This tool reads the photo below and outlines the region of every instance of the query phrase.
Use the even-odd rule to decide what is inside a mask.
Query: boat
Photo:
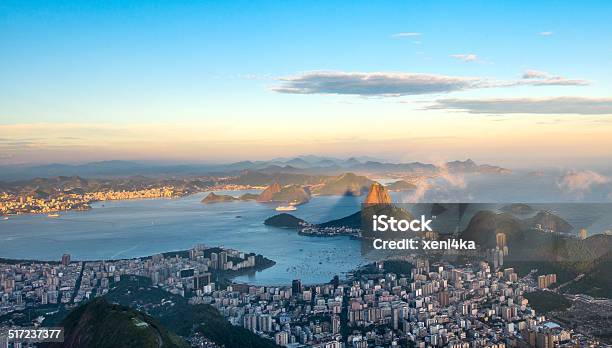
[[[289,205],[287,206],[279,206],[274,209],[277,211],[293,211],[298,210],[296,209],[298,208],[293,205]]]
[[[56,218],[60,216],[60,215],[56,213],[54,213],[46,215],[51,218]]]
[[[3,220],[9,220],[9,217],[3,217]]]

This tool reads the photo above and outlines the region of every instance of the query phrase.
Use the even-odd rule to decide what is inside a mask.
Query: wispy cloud
[[[395,37],[417,37],[422,36],[422,33],[418,32],[400,32],[392,35],[390,36]]]
[[[535,70],[526,70],[522,76],[522,80],[517,82],[517,84],[525,85],[546,86],[580,86],[589,85],[591,81],[580,79],[569,79],[562,76],[557,76],[551,75],[546,72]]]
[[[538,33],[540,34],[538,35],[546,37],[551,36],[554,34],[552,31],[543,31]]]
[[[568,114],[591,115],[612,115],[612,98],[561,97],[555,97],[551,98],[538,98],[478,99],[444,99],[436,100],[434,104],[425,108],[427,109],[436,109],[459,110],[475,114]]]
[[[481,80],[477,78],[447,76],[443,75],[406,73],[376,72],[372,73],[352,72],[310,72],[301,75],[279,79],[284,82],[273,90],[282,93],[305,94],[341,94],[371,96],[391,96],[414,95],[441,93],[463,90],[477,87]]]
[[[450,57],[466,62],[473,62],[478,61],[478,58],[476,54],[452,54],[454,55],[450,55]]]
[[[443,93],[471,89],[521,86],[525,85],[538,86],[578,86],[590,84],[584,80],[569,79],[559,76],[552,76],[539,72],[528,72],[521,79],[505,81],[492,80],[476,77],[461,77],[431,74],[392,72],[352,72],[330,71],[315,71],[287,77],[279,78],[281,84],[272,88],[272,90],[280,93],[303,94],[338,94],[372,96],[398,96]]]

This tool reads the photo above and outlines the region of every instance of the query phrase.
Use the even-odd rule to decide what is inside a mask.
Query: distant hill
[[[275,182],[269,186],[256,198],[258,202],[284,202],[294,204],[302,204],[308,202],[310,199],[310,193],[303,187],[299,185],[292,185],[282,186]]]
[[[405,191],[414,190],[418,187],[414,184],[410,183],[403,180],[400,180],[386,185],[387,190],[396,192],[399,191]]]
[[[232,163],[175,163],[112,160],[77,164],[12,165],[0,166],[0,181],[28,180],[36,177],[77,176],[92,178],[109,177],[124,177],[140,175],[157,177],[162,176],[183,176],[227,174],[236,175],[243,171],[255,172],[259,171],[263,174],[285,173],[319,175],[335,175],[347,171],[365,174],[397,172],[403,172],[421,174],[434,174],[442,170],[439,166],[431,164],[418,162],[398,163],[385,162],[371,157],[353,157],[345,159],[308,155],[292,158],[281,158],[265,161],[243,161]],[[473,173],[505,174],[511,172],[507,169],[487,164],[479,165],[469,159],[465,161],[452,161],[444,165],[445,169],[451,172]],[[280,178],[268,179],[258,185],[270,185],[274,179],[282,185],[291,184],[308,184],[304,182],[298,182],[293,177],[290,182],[286,182]],[[253,182],[254,177],[247,180]]]
[[[346,173],[326,180],[322,185],[312,187],[312,193],[322,195],[342,195],[359,196],[367,192],[372,184],[374,182],[364,176],[359,176],[353,173]]]
[[[446,163],[446,167],[449,172],[460,173],[484,173],[507,174],[511,172],[511,171],[507,169],[495,166],[489,165],[477,165],[472,159],[468,159],[464,161],[452,161]]]
[[[49,345],[52,347],[89,348],[128,348],[132,347],[155,348],[190,347],[183,339],[169,331],[153,318],[147,315],[125,306],[109,303],[103,298],[98,298],[74,309],[59,325],[65,328],[64,342]]]
[[[58,177],[42,178],[38,177],[33,179],[15,181],[8,184],[0,184],[2,191],[8,192],[16,194],[35,196],[40,198],[57,195],[61,193],[77,193],[101,191],[113,190],[117,191],[126,190],[144,189],[154,187],[167,186],[171,186],[178,190],[184,190],[193,192],[206,190],[216,183],[209,181],[187,178],[178,179],[174,178],[151,178],[143,176],[136,176],[116,178],[90,178],[86,179],[78,176],[56,176]]]
[[[522,203],[513,203],[515,204],[511,204],[503,206],[500,210],[504,212],[519,215],[524,215],[533,213],[535,210],[530,206],[526,204]]]
[[[236,177],[228,182],[232,184],[242,185],[263,186],[273,185],[271,184],[276,183],[282,186],[291,184],[304,185],[313,185],[322,183],[325,177],[320,175],[311,175],[307,174],[278,172],[270,173],[253,170],[244,170]]]
[[[302,204],[308,202],[310,199],[310,193],[301,186],[297,185],[289,185],[284,187],[278,192],[273,195],[271,201],[276,202],[285,202],[295,204]]]
[[[242,195],[237,198],[242,201],[246,201],[255,200],[260,196],[257,194],[250,193],[246,193]]]

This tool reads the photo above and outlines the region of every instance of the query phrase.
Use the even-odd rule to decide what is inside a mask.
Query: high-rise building
[[[219,253],[219,258],[218,263],[219,261],[218,267],[219,269],[224,270],[226,269],[227,259],[227,252],[223,251]]]
[[[335,314],[332,318],[332,333],[335,335],[340,333],[341,324],[340,317],[336,315]]]
[[[297,294],[302,292],[302,285],[300,279],[296,279],[292,281],[292,292],[293,294]]]
[[[259,326],[259,330],[265,332],[269,332],[273,331],[273,330],[272,326],[273,322],[272,316],[268,314],[264,314],[264,315],[259,316],[258,320]]]
[[[544,288],[548,288],[551,284],[556,283],[557,279],[556,278],[556,274],[549,274],[545,275],[542,275],[538,276],[538,287],[543,289]]]
[[[496,234],[496,244],[500,249],[504,249],[502,248],[507,245],[506,233],[500,232]]]
[[[547,286],[546,281],[546,277],[545,275],[541,275],[539,276],[538,277],[538,287],[541,288],[546,288]]]
[[[280,331],[282,332],[277,332],[275,335],[275,343],[280,346],[284,346],[288,344],[288,333],[284,331]]]
[[[68,254],[63,254],[61,260],[61,264],[65,266],[68,266],[70,263],[70,255]]]
[[[588,231],[586,229],[582,228],[581,230],[580,228],[579,234],[579,238],[583,240],[587,238],[588,236]]]
[[[211,264],[211,268],[213,269],[217,269],[219,264],[218,259],[219,259],[218,254],[213,252],[210,256]]]
[[[306,301],[311,301],[312,299],[312,292],[310,290],[307,290],[303,291],[303,300]]]
[[[243,327],[248,330],[253,331],[253,332],[257,330],[257,319],[256,315],[252,314],[245,314],[243,318]]]
[[[449,297],[449,293],[447,291],[443,291],[438,294],[438,299],[441,307],[447,307],[450,303]]]
[[[197,289],[202,290],[205,286],[210,284],[211,280],[211,273],[204,273],[194,277],[194,288]]]

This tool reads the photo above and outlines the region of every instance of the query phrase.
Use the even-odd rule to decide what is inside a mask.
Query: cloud
[[[536,79],[545,78],[549,77],[549,74],[541,71],[533,70],[528,70],[524,72],[522,76],[523,79]]]
[[[425,109],[446,109],[461,110],[469,113],[478,114],[568,114],[591,115],[612,115],[612,98],[561,97],[553,97],[551,98],[509,98],[505,99],[501,98],[495,99],[444,99],[436,100],[434,104]]]
[[[605,184],[610,182],[610,178],[596,172],[588,170],[582,171],[571,171],[562,176],[557,183],[560,189],[564,191],[576,194],[580,196],[591,190],[592,186]]]
[[[539,33],[540,36],[549,37],[547,36],[552,36],[554,33],[551,31],[543,31]]]
[[[341,94],[371,96],[391,96],[416,95],[457,91],[478,87],[482,80],[477,78],[444,76],[443,75],[407,73],[398,73],[376,72],[372,73],[352,72],[310,72],[301,75],[279,79],[284,82],[279,86],[272,89],[281,93],[306,94]]]
[[[315,71],[287,77],[278,78],[281,84],[270,89],[279,93],[302,94],[334,94],[372,96],[398,96],[442,93],[480,88],[492,88],[522,86],[578,86],[590,84],[584,80],[569,79],[559,76],[552,76],[542,72],[534,71],[527,71],[521,79],[504,81],[491,80],[475,77],[459,77],[434,74],[392,72],[353,72],[331,71]],[[474,59],[467,54],[464,61],[470,61]]]
[[[473,54],[454,54],[450,56],[450,57],[466,62],[473,62],[478,61],[478,59],[477,55]]]
[[[528,70],[523,73],[521,81],[516,81],[516,85],[550,86],[581,86],[588,85],[591,83],[589,81],[580,79],[568,79],[562,76],[557,76],[551,75],[546,72],[535,70]]]
[[[400,32],[392,35],[392,37],[418,37],[422,35],[422,33],[416,32]]]

